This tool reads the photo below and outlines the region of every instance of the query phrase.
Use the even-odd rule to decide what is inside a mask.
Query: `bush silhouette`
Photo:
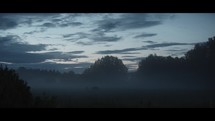
[[[16,74],[15,70],[9,69],[6,67],[2,67],[2,64],[0,67],[0,107],[30,107],[32,104],[32,95],[30,91],[30,88],[25,81],[21,80],[17,74]]]

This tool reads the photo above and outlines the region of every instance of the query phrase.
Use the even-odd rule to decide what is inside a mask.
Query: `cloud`
[[[124,58],[137,57],[135,56],[121,56]]]
[[[76,54],[80,54],[86,52],[84,51],[71,51],[73,52],[69,52],[67,53]]]
[[[49,51],[55,51],[59,49],[57,48],[53,48],[49,49]]]
[[[36,45],[32,45],[25,43],[20,42],[20,40],[19,36],[13,35],[7,35],[9,36],[1,37],[0,38],[0,55],[2,55],[0,59],[0,61],[15,63],[25,63],[29,62],[30,63],[39,62],[47,58],[46,56],[37,54],[31,54],[26,52],[31,51],[40,51],[45,50],[47,45],[41,44]]]
[[[0,15],[0,30],[5,30],[14,28],[18,26],[18,24],[14,19],[8,18],[5,16],[1,14]]]
[[[91,38],[93,40],[97,42],[114,42],[118,41],[123,37],[119,37],[115,35],[113,36],[97,35],[95,35],[95,36]]]
[[[106,44],[106,45],[103,46],[105,47],[109,47],[113,45],[110,45]]]
[[[20,39],[20,37],[15,35],[7,35],[9,36],[1,37],[0,38],[0,46],[3,44],[13,43],[17,41],[17,39]]]
[[[181,43],[174,42],[170,43],[163,43],[153,44],[145,46],[141,46],[147,48],[149,48],[147,49],[153,48],[166,47],[180,45],[193,45],[196,43]]]
[[[41,31],[38,31],[34,30],[36,31],[24,32],[24,34],[28,34],[32,35],[32,34],[40,32]]]
[[[143,41],[141,42],[152,44],[157,43],[158,42],[147,40],[149,41]]]
[[[76,21],[76,17],[78,17],[81,15],[77,14],[71,14],[73,13],[68,14],[52,13],[1,13],[0,16],[0,30],[4,30],[11,29],[17,27],[25,26],[30,27],[43,27],[47,28],[54,27],[66,27],[70,26],[74,27],[75,26],[79,26],[83,24],[82,22]]]
[[[63,38],[69,38],[71,40],[78,40],[86,38],[90,38],[88,37],[91,36],[90,34],[82,32],[76,32],[78,33],[71,34],[67,34],[63,35]]]
[[[83,24],[84,23],[78,22],[70,22],[72,23],[68,23],[74,26],[79,26]]]
[[[156,36],[158,34],[152,33],[144,33],[142,34],[137,35],[133,38],[143,38]]]
[[[165,51],[177,52],[183,51],[187,51],[187,49],[169,49]]]
[[[39,28],[39,30],[36,30],[28,32],[24,32],[24,34],[30,34],[31,35],[35,33],[41,33],[46,31],[48,29],[46,28]]]
[[[56,25],[52,23],[45,23],[40,26],[42,27],[46,27],[51,28],[52,27],[56,27]]]
[[[196,43],[177,43],[173,42],[175,43],[165,43],[153,44],[140,47],[134,48],[129,48],[118,50],[107,50],[97,51],[96,54],[129,54],[129,52],[144,50],[153,50],[157,48],[164,47],[174,46],[179,45],[193,45]]]
[[[105,32],[109,32],[109,31],[118,27],[120,23],[120,21],[112,19],[108,19],[110,20],[102,20],[98,22],[98,28],[92,30],[92,32],[101,31]]]
[[[0,60],[0,61],[14,63],[39,63],[43,62],[47,60],[51,60],[55,59],[60,61],[64,60],[62,61],[70,61],[71,59],[78,58],[86,58],[89,56],[81,55],[77,55],[67,54],[66,52],[66,54],[59,52],[55,52],[39,53],[26,53],[22,52],[24,53],[9,52],[1,51],[0,54],[3,55],[4,55]]]
[[[57,19],[52,19],[52,22],[59,22],[63,20],[61,19],[59,19],[55,18]]]
[[[64,38],[68,38],[74,36],[76,34],[66,34],[61,36]]]
[[[104,34],[106,33],[102,32],[95,32],[91,34],[82,32],[78,32],[73,34],[66,34],[61,36],[64,38],[66,38],[64,39],[72,42],[79,41],[77,42],[76,43],[76,44],[85,45],[90,45],[99,43],[104,42],[116,42],[122,39],[123,38],[116,35],[108,36]],[[89,42],[84,41],[80,41],[82,39],[86,39],[90,40],[90,42],[88,41]]]
[[[82,51],[64,52],[54,52],[38,53],[38,51],[44,51],[48,45],[42,44],[35,45],[31,45],[27,43],[22,43],[19,37],[14,35],[7,35],[9,36],[1,37],[0,38],[0,54],[1,56],[0,61],[14,63],[37,63],[42,62],[48,59],[63,59],[67,60],[77,58],[86,58],[89,56],[81,55],[73,55],[75,54],[79,54],[84,52]]]
[[[74,53],[68,52],[48,52],[44,53],[40,53],[40,55],[44,55],[50,58],[46,58],[49,59],[59,59],[70,60],[76,58],[88,58],[88,56],[82,55],[74,55]],[[81,53],[76,51],[75,53],[78,54],[76,53]]]
[[[80,41],[75,43],[81,45],[85,46],[89,45],[93,45],[93,42],[84,42]]]
[[[68,22],[58,23],[54,22],[56,23],[45,23],[42,25],[40,26],[45,27],[64,27],[75,26],[79,26],[83,24],[84,23],[78,22]]]
[[[33,26],[36,23],[44,23],[45,21],[59,18],[61,15],[58,13],[1,13],[0,16],[0,18],[3,18],[3,22],[2,19],[0,23],[5,23],[6,20],[6,24],[2,24],[4,25],[8,25],[9,28],[14,27],[18,26],[16,25],[22,26],[26,26],[26,24],[29,28],[29,26]]]
[[[180,56],[184,56],[184,55],[188,50],[189,49],[178,48],[175,48],[171,49],[164,50],[169,52],[168,53],[171,55],[169,56],[178,56],[176,57]]]
[[[66,27],[73,26],[71,27],[83,25],[83,23],[81,22],[76,21],[75,18],[81,16],[80,14],[75,14],[69,13],[71,14],[53,14],[47,15],[49,16],[45,18],[43,15],[43,13],[41,16],[37,16],[37,19],[41,20],[38,22],[43,22],[45,21],[41,19],[46,19],[44,20],[49,21],[47,22],[42,24],[41,26],[46,27]]]
[[[103,20],[96,21],[95,23],[97,26],[98,27],[92,30],[93,32],[98,31],[109,32],[116,31],[120,31],[133,29],[146,28],[156,26],[162,24],[163,20],[168,19],[170,18],[170,14],[157,14],[156,16],[152,16],[152,14],[142,13],[135,13],[130,14],[127,13],[119,15],[119,17],[115,18],[111,16],[111,15],[107,17],[106,15],[103,19]]]
[[[21,42],[21,40],[19,36],[15,35],[7,35],[9,36],[1,37],[0,35],[0,51],[15,52],[19,53],[20,51],[20,53],[30,51],[38,51],[45,50],[45,49],[47,45],[44,44],[32,45],[25,43]]]
[[[96,54],[132,54],[128,52],[142,50],[146,50],[146,48],[139,47],[141,48],[129,48],[118,50],[109,50],[97,51]]]

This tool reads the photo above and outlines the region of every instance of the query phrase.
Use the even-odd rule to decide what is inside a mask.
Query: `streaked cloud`
[[[119,50],[107,50],[97,51],[96,54],[122,54],[135,51],[148,50],[152,50],[156,48],[161,48],[165,47],[174,46],[181,45],[179,46],[190,45],[194,45],[194,43],[177,43],[173,42],[175,43],[164,43],[152,44],[140,47],[134,48],[127,48]]]
[[[134,38],[141,38],[152,37],[158,35],[155,33],[144,33],[134,36]]]

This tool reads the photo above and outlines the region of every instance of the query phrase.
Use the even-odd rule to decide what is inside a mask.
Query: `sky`
[[[124,64],[128,67],[129,71],[135,71],[138,67],[138,62],[146,57],[150,54],[156,54],[160,56],[165,56],[182,57],[189,50],[193,48],[196,43],[207,41],[209,37],[215,36],[215,13],[0,13],[0,64],[6,64],[10,67],[15,68],[21,67],[47,69],[54,69],[62,72],[72,70],[77,73],[81,73],[86,68],[87,68],[98,59],[107,55],[115,56],[122,60]]]

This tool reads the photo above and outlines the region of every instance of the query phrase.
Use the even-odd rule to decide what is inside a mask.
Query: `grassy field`
[[[46,101],[46,103],[39,107],[43,107],[66,108],[215,108],[215,95],[214,91],[210,90],[194,90],[190,91],[186,90],[149,90],[133,90],[135,89],[118,90],[114,89],[110,90],[98,90],[93,90],[53,90],[43,90],[43,93],[35,90],[34,96],[41,96],[41,101]]]

